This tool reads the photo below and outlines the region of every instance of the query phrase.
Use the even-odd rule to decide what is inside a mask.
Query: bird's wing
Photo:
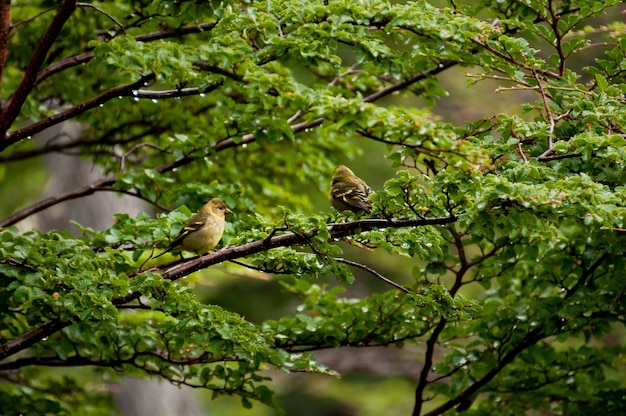
[[[371,189],[367,186],[354,186],[346,183],[338,182],[333,185],[331,192],[332,197],[338,199],[346,204],[363,210],[369,213],[371,210],[367,202],[368,195],[371,193]]]
[[[179,232],[175,238],[167,248],[162,252],[154,258],[157,258],[173,249],[182,243],[183,240],[187,235],[200,229],[205,223],[200,217],[199,213],[193,216],[184,228]]]
[[[203,220],[196,218],[199,215],[195,215],[179,233],[171,244],[169,248],[175,247],[180,244],[185,237],[192,233],[197,231],[202,228],[205,223]]]

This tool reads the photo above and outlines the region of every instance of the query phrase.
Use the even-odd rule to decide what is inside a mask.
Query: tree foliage
[[[326,348],[417,345],[414,415],[435,415],[465,410],[471,414],[515,415],[542,409],[557,414],[624,413],[626,386],[616,375],[623,367],[624,346],[605,342],[606,335],[623,333],[625,311],[626,187],[626,25],[605,16],[619,1],[553,0],[454,2],[436,7],[427,1],[393,2],[382,0],[274,1],[123,1],[90,3],[30,0],[0,7],[2,110],[0,117],[0,170],[54,152],[72,152],[103,168],[104,177],[84,187],[23,206],[0,221],[0,375],[10,382],[0,384],[6,414],[99,414],[109,403],[107,396],[90,391],[69,376],[60,381],[47,376],[44,367],[98,367],[103,381],[117,374],[164,378],[172,382],[240,396],[246,408],[255,400],[279,408],[266,371],[336,373],[317,362],[311,352]],[[294,313],[258,324],[218,305],[202,304],[184,277],[200,270],[209,276],[230,261],[275,275],[301,305]],[[376,143],[388,165],[398,169],[373,196],[373,216],[364,218],[313,209],[318,194],[326,192],[334,164],[360,156],[365,143]],[[165,214],[117,215],[111,228],[99,231],[75,222],[79,237],[66,231],[18,232],[15,223],[65,201],[107,191],[133,195],[169,212]],[[235,213],[226,232],[224,249],[199,257],[155,263],[149,256],[165,247],[193,212],[213,196],[220,196]],[[494,101],[513,94],[528,98],[516,112],[502,112],[459,123],[445,122],[431,112],[438,98],[455,94],[442,86],[438,76],[452,68],[464,69],[471,89],[491,80],[499,85]],[[359,298],[343,296],[341,288],[354,282],[356,269],[386,279],[375,268],[347,258],[340,240],[412,259],[414,268],[403,272],[409,284]],[[29,138],[68,119],[84,126],[81,136],[41,143]],[[331,288],[313,279],[333,275],[340,284]]]

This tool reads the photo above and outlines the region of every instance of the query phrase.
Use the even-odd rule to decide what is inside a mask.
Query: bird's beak
[[[233,214],[233,213],[230,209],[226,207],[225,212],[225,214]]]

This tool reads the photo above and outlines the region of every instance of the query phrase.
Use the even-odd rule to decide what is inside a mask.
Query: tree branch
[[[448,61],[421,73],[380,90],[364,98],[364,102],[373,102],[394,92],[407,87],[414,83],[440,72],[456,64],[454,61]],[[63,200],[78,198],[94,192],[85,192],[85,188],[81,187],[74,191],[66,193],[64,199],[56,201],[50,198],[35,204],[23,210],[0,222],[0,226],[6,226],[11,225],[25,218],[34,213],[47,208]],[[199,32],[213,28],[217,22],[200,25],[196,27],[189,27],[178,30],[164,31],[135,37],[139,41],[148,41],[173,36]],[[79,56],[68,58],[50,66],[45,70],[51,72],[40,74],[40,78],[43,79],[69,66],[88,61],[93,57],[93,51]],[[215,145],[213,150],[217,152],[230,148],[241,146],[255,141],[254,134],[244,134],[240,140],[226,139],[220,141]],[[313,120],[303,122],[292,125],[292,131],[296,133],[320,126],[325,121],[324,117]],[[160,172],[168,171],[193,161],[192,157],[184,156],[159,168]],[[98,189],[97,183],[101,181],[108,186],[113,185],[117,178],[111,177],[102,179],[88,187]],[[141,91],[141,95],[148,99],[148,92]]]
[[[189,259],[170,268],[161,274],[164,279],[177,280],[192,273],[209,267],[216,264],[247,256],[275,248],[309,244],[310,237],[290,232],[286,234],[270,237],[245,244],[240,246],[228,247],[206,255]],[[327,224],[329,235],[329,240],[340,239],[344,237],[375,229],[395,228],[450,224],[457,221],[457,216],[451,215],[447,217],[412,219],[366,219],[343,223],[333,223]],[[111,300],[114,305],[125,304],[138,298],[142,294],[135,292],[126,296]],[[150,269],[147,271],[153,271],[158,269]]]
[[[53,319],[10,341],[0,346],[0,361],[25,349],[33,345],[43,339],[71,324],[71,321],[66,321],[64,322],[59,319]]]
[[[415,405],[412,414],[414,416],[420,416],[423,402],[424,402],[423,396],[425,389],[429,383],[428,380],[428,376],[431,370],[436,344],[439,336],[446,326],[447,321],[443,316],[440,320],[428,339],[426,343],[426,350],[423,366],[420,372],[418,384],[415,393]]]
[[[510,363],[522,352],[526,349],[535,344],[546,336],[542,329],[537,328],[529,332],[523,340],[506,354],[501,359],[498,364],[470,386],[458,395],[424,415],[425,416],[435,416],[443,414],[462,402],[471,399],[474,394],[494,378],[504,367]]]
[[[410,295],[412,292],[404,287],[393,281],[387,278],[375,270],[363,264],[342,258],[334,258],[335,261],[359,268],[373,275],[380,280]]]
[[[11,7],[10,0],[0,0],[0,82],[1,84],[4,67],[5,69],[9,34],[11,27]]]
[[[92,194],[101,190],[110,190],[110,186],[116,182],[116,177],[107,177],[99,180],[93,183],[56,196],[45,199],[27,207],[8,217],[1,221],[0,222],[0,227],[6,227],[12,225],[33,214],[40,211],[62,202]]]
[[[64,143],[52,143],[58,138],[63,135],[57,135],[40,147],[21,151],[16,151],[10,154],[0,155],[0,164],[10,162],[22,160],[54,152],[69,154],[68,150],[83,147],[106,144],[111,146],[115,146],[134,142],[144,137],[149,134],[157,134],[163,132],[165,128],[161,125],[156,124],[149,127],[139,132],[120,139],[112,139],[117,130],[123,129],[110,129],[105,134],[92,138],[74,139]],[[135,123],[123,123],[117,127],[129,128]]]
[[[155,74],[148,74],[133,83],[117,86],[95,97],[62,112],[46,118],[38,122],[33,123],[21,129],[16,130],[6,134],[0,146],[0,151],[13,144],[25,138],[40,132],[52,126],[75,117],[112,99],[122,96],[131,96],[136,89],[155,79]]]
[[[305,245],[309,243],[308,238],[300,234],[288,233],[253,242],[240,246],[226,248],[210,254],[199,257],[173,267],[162,274],[165,279],[175,280],[197,271],[218,263],[237,258],[254,254],[274,248],[297,245]],[[329,239],[338,239],[374,229],[395,228],[435,225],[441,225],[456,222],[457,218],[452,216],[446,217],[401,220],[397,219],[366,219],[343,223],[328,223]]]
[[[534,68],[507,55],[499,51],[485,42],[474,38],[468,39],[473,43],[479,46],[494,55],[520,68],[523,68],[530,72],[535,71],[541,74],[546,77],[557,79],[559,78],[559,74],[547,70]]]
[[[65,0],[61,5],[59,10],[37,46],[27,67],[22,81],[13,95],[7,107],[0,117],[0,152],[13,143],[6,133],[19,115],[27,98],[35,84],[37,77],[37,73],[45,60],[48,53],[53,44],[59,35],[61,30],[76,8],[76,0]]]
[[[190,26],[184,27],[177,29],[165,30],[136,36],[134,39],[139,42],[148,42],[162,39],[207,31],[212,29],[216,26],[217,22],[211,22]],[[94,57],[94,52],[90,51],[85,53],[64,58],[48,66],[39,73],[36,80],[37,85],[52,75],[74,66],[89,62]]]
[[[93,4],[89,3],[85,3],[80,2],[76,3],[76,7],[92,8],[98,12],[102,14],[111,20],[118,26],[119,26],[122,32],[122,33],[126,34],[126,31],[124,27],[119,20],[118,20],[113,16],[107,12]]]

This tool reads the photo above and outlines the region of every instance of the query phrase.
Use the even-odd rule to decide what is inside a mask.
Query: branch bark
[[[14,339],[0,346],[0,361],[25,349],[33,345],[43,339],[71,324],[71,321],[62,321],[59,319],[54,319],[49,321]]]
[[[442,317],[426,342],[426,349],[424,362],[420,373],[418,385],[415,392],[415,405],[411,416],[421,416],[422,405],[424,402],[423,395],[428,383],[428,376],[431,370],[436,345],[441,332],[446,328],[447,320],[443,317]]]
[[[437,416],[443,414],[464,401],[470,400],[475,393],[493,379],[500,371],[514,360],[521,352],[535,344],[546,336],[541,329],[535,329],[527,334],[523,340],[506,354],[502,358],[497,365],[457,396],[441,405],[431,411],[424,414],[423,416]]]
[[[21,129],[19,129],[5,135],[0,147],[0,151],[13,144],[27,137],[29,137],[61,122],[71,119],[85,112],[120,96],[131,96],[133,91],[144,85],[146,83],[155,79],[155,74],[148,74],[133,83],[117,86],[97,96],[67,110],[31,124]]]
[[[59,35],[61,30],[76,8],[76,0],[65,0],[61,5],[59,10],[37,46],[27,67],[22,81],[13,95],[6,109],[0,117],[0,151],[2,151],[12,144],[6,133],[19,115],[26,100],[33,88],[37,78],[37,74],[43,63],[51,47]]]
[[[355,267],[365,271],[373,275],[380,280],[410,295],[412,292],[404,287],[382,275],[382,274],[370,267],[360,263],[342,258],[334,258],[335,261]]]
[[[1,84],[3,71],[5,67],[6,63],[7,51],[9,34],[11,27],[12,20],[11,19],[11,7],[10,0],[1,0],[0,3],[0,82]]]
[[[309,244],[309,238],[303,235],[294,233],[281,234],[239,246],[224,248],[213,253],[194,258],[170,268],[162,274],[163,278],[171,280],[177,280],[192,273],[216,264],[265,251],[273,248]],[[455,215],[445,217],[410,219],[366,219],[343,223],[332,223],[327,225],[331,240],[338,239],[374,229],[397,228],[449,224],[458,221]],[[117,304],[125,303],[136,298],[139,294],[131,294],[127,297],[120,298],[112,303]]]
[[[79,188],[38,202],[25,208],[1,221],[0,222],[0,227],[6,227],[12,225],[33,214],[62,202],[73,199],[93,194],[97,191],[106,190],[111,190],[111,186],[116,182],[116,178],[112,177],[108,177],[99,180],[91,184]]]

